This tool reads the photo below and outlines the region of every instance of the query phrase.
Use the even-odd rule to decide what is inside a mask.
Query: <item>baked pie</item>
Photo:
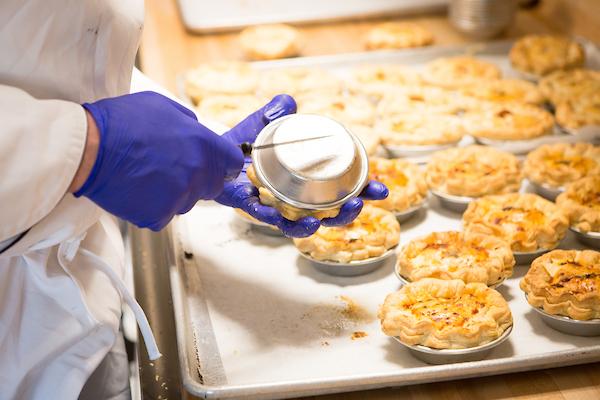
[[[548,75],[541,79],[538,85],[543,96],[555,104],[565,100],[573,99],[578,97],[600,92],[600,71],[585,69],[576,69],[572,70],[562,70],[556,71]]]
[[[250,26],[241,31],[240,36],[240,44],[247,57],[254,60],[268,60],[295,56],[298,55],[300,47],[300,38],[299,31],[295,28],[291,26],[283,24],[272,24],[268,25]]]
[[[520,103],[539,104],[543,103],[544,98],[540,91],[535,84],[524,80],[514,79],[499,79],[479,82],[477,85],[466,86],[460,90],[465,95],[482,101],[501,104],[508,103]]]
[[[459,117],[451,115],[428,115],[420,113],[414,113],[410,114],[399,114],[380,119],[375,126],[375,130],[381,134],[381,140],[384,145],[397,146],[415,146],[456,143],[461,140],[465,133],[463,125]]]
[[[216,95],[230,95],[251,94],[256,90],[259,79],[259,75],[257,71],[251,68],[249,64],[230,62],[223,62],[212,64],[205,64],[188,72],[185,77],[185,90],[187,95],[192,99],[193,103],[197,105],[205,98]]]
[[[600,232],[600,174],[583,178],[568,185],[565,191],[558,196],[556,200],[557,205],[568,215],[571,225],[584,233],[591,232]]]
[[[424,278],[453,279],[460,279],[466,283],[477,282],[491,286],[498,283],[511,276],[515,262],[510,246],[502,240],[492,236],[466,233],[454,231],[434,232],[424,237],[412,240],[398,252],[396,268],[399,274],[409,281],[413,282]]]
[[[589,143],[558,143],[543,145],[528,154],[524,164],[524,171],[527,178],[531,181],[538,184],[555,188],[559,188],[567,184],[589,175],[600,175],[600,147]]]
[[[520,288],[526,293],[528,302],[534,307],[541,308],[548,314],[564,316],[577,320],[587,320],[600,318],[600,252],[589,250],[555,250],[535,259],[529,270],[520,283]]]
[[[340,207],[338,207],[328,210],[314,210],[297,208],[276,198],[268,189],[263,186],[256,175],[253,165],[250,165],[247,169],[246,174],[251,183],[259,189],[259,199],[262,204],[276,208],[281,214],[285,218],[292,221],[296,221],[304,217],[311,216],[320,219],[338,216]]]
[[[233,127],[262,106],[267,102],[253,95],[214,95],[202,99],[197,109],[198,114],[209,119],[217,121],[229,127]]]
[[[457,57],[439,58],[427,64],[423,77],[426,82],[433,85],[450,88],[459,88],[467,85],[478,84],[482,81],[497,79],[501,78],[502,74],[500,69],[494,64],[468,56],[455,56]]]
[[[460,280],[446,280],[426,278],[403,286],[400,290],[387,296],[379,312],[382,330],[386,335],[396,337],[402,342],[409,345],[421,345],[436,349],[460,349],[481,346],[498,338],[513,325],[512,315],[509,306],[500,293],[481,283],[465,283]]]
[[[329,227],[321,226],[314,235],[306,238],[295,238],[294,243],[300,252],[304,253],[317,260],[333,261],[343,263],[348,263],[352,261],[364,260],[380,256],[398,244],[400,232],[400,226],[393,213],[371,205],[365,205],[357,218],[349,225],[338,227]]]
[[[521,185],[522,173],[518,159],[512,154],[486,146],[473,145],[465,147],[448,149],[436,152],[431,157],[426,169],[426,178],[430,189],[443,193],[456,196],[479,197],[490,194],[508,193],[518,191]]]
[[[600,125],[600,92],[596,92],[563,101],[558,103],[555,110],[557,123],[562,126],[571,129],[577,129],[589,125]]]
[[[425,46],[433,43],[434,39],[432,33],[421,26],[417,24],[408,22],[385,22],[375,26],[368,32],[366,40],[366,48],[371,50],[380,49],[399,49]]]
[[[545,75],[553,71],[569,69],[581,66],[585,60],[585,55],[583,47],[577,42],[565,37],[550,35],[528,35],[518,40],[512,47],[509,56],[512,66],[518,70],[540,76]]]
[[[549,112],[539,107],[533,105],[523,104],[508,103],[491,105],[475,110],[470,110],[465,113],[464,117],[464,121],[467,132],[474,137],[501,140],[521,140],[530,139],[546,135],[551,134],[554,126],[554,118]]]
[[[382,117],[392,116],[391,115],[412,113],[415,114],[456,114],[467,109],[472,107],[472,100],[455,92],[450,91],[442,88],[429,86],[408,86],[392,90],[388,90],[381,99],[377,108],[377,114]]]
[[[425,179],[424,171],[418,166],[402,159],[386,159],[373,157],[369,159],[369,179],[381,182],[389,189],[389,194],[387,198],[382,200],[373,201],[372,204],[383,209],[394,212],[400,212],[421,204],[426,198],[428,189]]]
[[[359,140],[363,145],[368,155],[370,156],[376,153],[378,149],[381,142],[381,135],[372,126],[357,124],[350,124],[345,127],[352,132]]]
[[[395,64],[377,64],[375,65],[361,65],[352,71],[352,77],[349,86],[350,92],[371,96],[378,99],[389,91],[408,86],[420,85],[421,81],[419,74],[411,68]]]
[[[568,224],[568,217],[555,204],[537,195],[529,193],[510,193],[506,194],[486,196],[471,202],[463,215],[463,224],[467,234],[479,233],[494,236],[502,239],[509,243],[513,252],[534,252],[540,250],[549,250],[555,248],[565,235]]]
[[[311,114],[318,114],[330,117],[340,122],[345,125],[357,124],[364,125],[372,125],[375,118],[375,110],[372,104],[366,99],[358,96],[336,95],[325,95],[322,93],[307,93],[295,98],[299,112]]]
[[[272,97],[278,94],[285,93],[295,96],[308,92],[312,92],[330,94],[335,94],[340,92],[342,88],[342,83],[336,76],[325,70],[319,68],[297,67],[295,68],[285,68],[269,70],[263,73],[258,84],[258,93],[267,97]]]

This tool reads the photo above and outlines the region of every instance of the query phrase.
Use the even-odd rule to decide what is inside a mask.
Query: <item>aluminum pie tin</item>
[[[435,190],[431,190],[431,192],[440,202],[443,207],[451,211],[458,213],[463,213],[467,208],[470,202],[471,202],[477,198],[465,196],[457,196],[441,192]]]
[[[496,148],[510,153],[519,155],[521,154],[525,154],[537,148],[542,144],[544,138],[552,136],[552,134],[548,134],[537,138],[526,140],[504,140],[484,138],[480,137],[476,137],[475,140],[478,144],[480,144]]]
[[[564,187],[554,187],[537,183],[530,180],[529,183],[534,189],[536,193],[546,199],[551,201],[555,201],[556,197],[564,191]]]
[[[241,220],[249,225],[253,231],[265,235],[275,237],[285,237],[285,235],[277,228],[271,225],[264,223],[260,221],[248,218],[241,214],[236,212],[235,215]]]
[[[420,203],[416,205],[402,211],[393,212],[399,222],[403,222],[409,219],[415,215],[422,209],[425,207],[426,202],[425,200]]]
[[[402,285],[406,285],[410,283],[411,283],[411,281],[401,275],[397,268],[395,266],[394,271],[395,275],[402,284]],[[489,288],[494,289],[500,286],[506,279],[506,277],[502,278],[502,279],[491,285],[488,285]]]
[[[318,260],[305,253],[299,252],[302,257],[310,261],[315,269],[329,275],[343,277],[352,277],[367,274],[376,270],[382,266],[386,261],[388,259],[395,254],[395,248],[390,249],[380,256],[362,260],[352,261],[348,263],[343,263],[327,260]]]
[[[589,232],[585,233],[574,227],[568,228],[573,232],[577,240],[586,245],[596,248],[600,248],[600,232]]]
[[[558,331],[567,334],[577,336],[584,336],[588,337],[593,336],[600,336],[600,319],[584,320],[576,320],[569,317],[549,314],[542,309],[534,306],[528,303],[534,311],[538,313],[545,324]]]
[[[269,124],[258,134],[254,147],[277,145],[267,148],[252,150],[252,159],[257,178],[278,200],[297,208],[313,210],[328,210],[339,206],[351,198],[358,196],[368,181],[368,158],[365,148],[354,134],[338,122],[330,118],[313,114],[292,114],[277,119]],[[275,145],[291,141],[303,141],[300,143]],[[320,139],[309,141],[304,139],[320,137]]]
[[[498,346],[508,339],[513,327],[511,325],[496,339],[488,343],[475,347],[463,349],[436,349],[420,345],[411,345],[403,343],[398,337],[392,337],[397,341],[408,349],[413,356],[429,364],[448,364],[482,360],[489,354],[492,349]]]
[[[443,144],[421,145],[391,145],[385,144],[381,146],[387,151],[390,158],[418,157],[428,155],[438,151],[454,147],[461,141],[459,140],[452,142]]]
[[[532,252],[519,252],[513,251],[513,255],[515,259],[516,265],[529,265],[537,258],[554,249],[539,249]]]

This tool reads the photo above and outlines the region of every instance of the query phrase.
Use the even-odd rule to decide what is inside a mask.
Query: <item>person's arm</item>
[[[68,190],[79,167],[87,137],[86,111],[78,104],[60,100],[38,100],[19,88],[4,85],[0,85],[0,191],[0,242],[6,242],[27,230],[51,212]]]

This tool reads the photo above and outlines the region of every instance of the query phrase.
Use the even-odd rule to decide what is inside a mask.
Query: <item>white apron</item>
[[[131,305],[137,317],[152,359],[160,356],[142,311],[122,283],[124,254],[121,236],[114,219],[87,199],[64,194],[78,166],[85,139],[85,115],[79,103],[128,93],[133,65],[142,27],[143,5],[141,0],[3,0],[0,4],[0,166],[0,243],[5,243],[23,232],[28,232],[0,256],[0,399],[76,399],[87,380],[115,343],[118,333],[122,299]],[[44,101],[38,99],[61,99]]]

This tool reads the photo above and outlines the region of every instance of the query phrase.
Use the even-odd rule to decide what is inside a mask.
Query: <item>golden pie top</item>
[[[483,80],[497,79],[501,78],[501,71],[496,65],[482,60],[467,56],[457,56],[459,57],[439,58],[427,64],[423,77],[425,81],[433,85],[451,88],[456,88],[468,85],[477,84]]]
[[[451,231],[447,232],[434,232],[422,238],[413,240],[403,247],[398,254],[397,268],[399,273],[410,281],[416,281],[427,277],[445,279],[460,279],[466,282],[479,282],[488,285],[494,285],[512,274],[512,269],[515,263],[511,250],[507,243],[495,237],[475,234],[467,235],[461,232]]]
[[[229,127],[233,127],[244,119],[249,115],[258,109],[268,101],[260,98],[254,95],[246,94],[242,95],[212,95],[201,100],[196,112],[202,116],[219,122]]]
[[[568,183],[589,175],[593,175],[600,174],[600,147],[587,143],[556,143],[554,144],[546,144],[529,153],[524,164],[524,170],[528,179],[539,184],[554,187],[560,187]]]
[[[250,59],[259,60],[268,60],[294,56],[298,54],[300,49],[300,35],[298,30],[290,25],[282,24],[269,24],[267,25],[250,26],[240,31],[240,43],[243,50]]]
[[[367,100],[358,96],[336,95],[325,95],[322,93],[306,93],[296,97],[298,112],[318,114],[330,117],[346,125],[359,124],[366,125],[370,125],[374,122],[375,114],[375,110],[372,104]]]
[[[541,249],[553,249],[565,235],[568,224],[568,220],[566,216],[555,204],[536,195],[528,193],[510,193],[510,194],[486,196],[470,203],[463,216],[463,221],[467,233],[478,233],[491,235],[501,238],[509,243],[513,251],[526,252],[531,252]]]
[[[511,49],[509,56],[513,67],[519,70],[537,75],[545,75],[556,70],[567,69],[577,67],[582,65],[585,59],[585,54],[581,45],[569,38],[551,35],[527,35],[516,42]]]
[[[369,160],[369,178],[381,182],[387,186],[389,190],[389,194],[386,199],[371,202],[376,206],[394,212],[399,212],[422,203],[426,197],[428,188],[425,179],[425,174],[420,167],[402,159],[385,159],[372,156]]]
[[[366,49],[390,49],[405,48],[425,46],[433,43],[433,35],[428,30],[417,24],[408,22],[385,22],[374,26],[367,34],[366,45]]]
[[[381,140],[383,144],[394,146],[414,146],[457,143],[465,133],[463,125],[459,117],[451,115],[429,115],[425,113],[407,113],[381,118],[375,126],[376,130],[382,134]]]
[[[593,175],[581,179],[572,183],[567,186],[565,192],[559,195],[556,200],[557,205],[569,216],[571,225],[577,228],[583,232],[600,232],[600,175]]]
[[[527,294],[528,302],[535,307],[540,307],[550,314],[561,315],[580,320],[585,320],[595,318],[600,318],[600,253],[592,250],[554,250],[534,260],[530,269],[520,283],[521,289]]]
[[[600,92],[600,71],[585,69],[564,70],[555,71],[541,79],[538,86],[543,95],[553,103],[556,104],[560,102],[595,93]]]
[[[366,204],[357,218],[349,225],[338,227],[329,227],[321,226],[315,234],[307,238],[295,238],[294,243],[299,250],[318,260],[327,260],[345,263],[356,260],[364,260],[382,255],[388,250],[397,245],[399,241],[400,227],[394,215],[388,211]]]
[[[497,338],[512,325],[512,317],[507,303],[498,292],[480,283],[465,284],[462,280],[443,280],[426,278],[403,286],[398,292],[388,295],[379,313],[382,329],[386,335],[398,337],[402,342],[412,345],[418,344],[439,349],[452,349],[473,347],[487,343]]]
[[[489,194],[502,193],[517,191],[520,186],[522,175],[519,161],[514,155],[486,146],[473,145],[461,148],[454,148],[437,152],[433,154],[427,166],[427,182],[430,188],[450,195],[477,197]]]
[[[195,104],[197,104],[206,97],[217,94],[229,95],[248,94],[254,92],[258,84],[259,77],[258,72],[245,63],[227,62],[220,62],[222,63],[205,64],[188,72],[185,78],[185,91]]]
[[[450,91],[439,87],[423,86],[406,86],[394,89],[389,89],[385,93],[377,107],[377,114],[382,117],[387,117],[399,114],[409,114],[419,112],[425,112],[429,114],[454,114],[469,107],[470,102],[469,99],[459,93]]]
[[[271,70],[264,72],[261,76],[258,86],[258,90],[259,94],[270,97],[278,94],[285,93],[295,96],[310,92],[328,94],[336,94],[340,92],[342,88],[342,83],[336,76],[325,70],[318,68],[309,68],[298,67],[294,68],[284,68]]]
[[[556,119],[558,124],[569,129],[576,129],[590,125],[600,125],[600,92],[590,93],[580,94],[578,97],[559,102],[556,106]]]
[[[524,80],[512,79],[501,79],[496,80],[482,81],[476,85],[468,86],[462,89],[462,93],[480,100],[487,101],[494,103],[523,103],[540,104],[545,100],[535,84]]]

